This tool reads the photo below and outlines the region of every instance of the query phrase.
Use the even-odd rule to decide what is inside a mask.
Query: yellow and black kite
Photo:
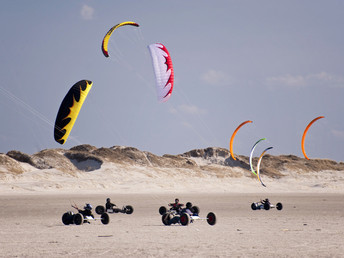
[[[65,143],[73,127],[80,110],[92,86],[92,81],[86,80],[81,80],[73,85],[66,95],[61,104],[56,118],[54,130],[54,137],[57,142],[61,144]]]
[[[139,27],[139,24],[136,23],[131,21],[127,21],[118,24],[112,27],[107,33],[104,38],[102,42],[102,51],[105,57],[109,57],[108,50],[108,43],[111,36],[114,30],[122,26],[126,25],[130,25],[134,26]]]

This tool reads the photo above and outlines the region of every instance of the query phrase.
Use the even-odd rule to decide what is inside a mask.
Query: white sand
[[[188,256],[205,257],[341,257],[344,252],[344,211],[342,194],[267,194],[263,195],[255,194],[182,194],[178,193],[170,194],[94,194],[90,193],[76,194],[52,194],[41,194],[9,195],[0,197],[1,210],[0,215],[1,232],[0,237],[0,257],[95,257],[99,256],[112,257],[164,257]],[[80,206],[89,201],[93,206],[104,203],[106,197],[110,197],[119,206],[129,204],[134,206],[134,213],[130,215],[122,214],[110,214],[110,224],[104,226],[99,222],[79,226],[73,225],[66,226],[62,224],[61,217],[64,212],[71,209],[70,202],[75,202]],[[178,225],[164,226],[158,213],[158,207],[172,201],[178,196],[182,202],[190,201],[199,206],[201,210],[200,215],[205,216],[210,211],[216,212],[218,220],[216,226],[210,226],[204,221],[198,221],[186,227]],[[283,211],[272,210],[268,211],[262,210],[252,211],[249,203],[267,195],[273,203],[281,201],[284,205]]]

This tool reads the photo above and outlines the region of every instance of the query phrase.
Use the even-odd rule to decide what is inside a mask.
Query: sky
[[[6,153],[12,149],[31,154],[45,149],[60,148],[68,149],[79,144],[89,144],[99,148],[118,145],[134,147],[157,155],[170,154],[180,154],[190,150],[211,147],[229,148],[230,137],[238,125],[247,120],[254,121],[240,128],[233,142],[233,154],[248,156],[254,143],[261,138],[268,138],[257,146],[254,156],[258,156],[266,148],[272,146],[268,153],[274,155],[294,155],[302,157],[301,140],[303,132],[309,122],[317,116],[326,116],[313,124],[309,130],[305,142],[307,157],[344,161],[344,121],[343,117],[344,75],[344,2],[340,0],[321,1],[317,0],[243,0],[229,0],[121,1],[99,0],[69,1],[44,1],[5,0],[1,2],[0,15],[0,114],[1,118],[0,137],[0,152]],[[55,119],[60,105],[68,90],[77,82],[85,79],[94,82],[65,145],[55,142],[53,135]],[[175,82],[171,98],[165,103],[158,103],[155,87],[155,80],[151,58],[147,46],[153,43],[163,43],[170,53],[174,68]],[[102,39],[112,26],[125,21],[135,21],[140,27],[124,26],[115,31],[109,41],[109,58],[105,58],[101,50]]]

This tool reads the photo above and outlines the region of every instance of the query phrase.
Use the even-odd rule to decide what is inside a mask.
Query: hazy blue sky
[[[309,130],[306,140],[306,153],[311,158],[326,158],[344,162],[344,122],[343,118],[344,98],[344,1],[290,0],[286,1],[266,0],[208,1],[197,0],[151,1],[104,1],[96,0],[74,1],[29,1],[9,0],[1,1],[0,12],[0,107],[1,111],[0,152],[16,150],[31,154],[47,148],[68,148],[80,144],[90,144],[99,147],[110,147],[116,145],[132,146],[158,155],[183,153],[192,149],[214,146],[227,148],[232,133],[239,124],[246,120],[253,120],[239,131],[234,141],[234,154],[249,155],[252,145],[259,139],[266,136],[267,140],[256,147],[256,157],[268,146],[274,146],[269,153],[274,155],[287,154],[302,156],[300,144],[303,131],[312,118],[322,115],[326,118],[318,120]],[[53,136],[53,127],[60,103],[71,86],[81,79],[93,80],[93,85],[66,144],[62,145],[55,142]],[[164,43],[171,55],[175,73],[175,82],[173,94],[167,103],[157,103],[153,70],[147,45],[157,42]],[[119,28],[111,37],[109,45],[110,58],[105,58],[101,51],[101,42],[107,31],[114,25],[124,21],[134,21],[140,24],[140,28],[128,26]]]

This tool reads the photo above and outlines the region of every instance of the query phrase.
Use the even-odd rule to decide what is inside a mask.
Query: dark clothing
[[[106,206],[105,204],[106,208],[106,210],[111,209],[113,209],[114,205],[115,207],[116,205],[110,202],[106,202]]]
[[[178,211],[178,212],[182,210],[182,206],[185,204],[177,203],[171,203],[168,205],[173,207],[171,209]]]
[[[261,201],[262,203],[263,204],[268,203],[266,204],[270,204],[270,201],[267,199]]]
[[[84,217],[89,216],[90,216],[94,218],[94,215],[93,215],[91,210],[82,210],[78,209],[78,212],[82,214]]]

